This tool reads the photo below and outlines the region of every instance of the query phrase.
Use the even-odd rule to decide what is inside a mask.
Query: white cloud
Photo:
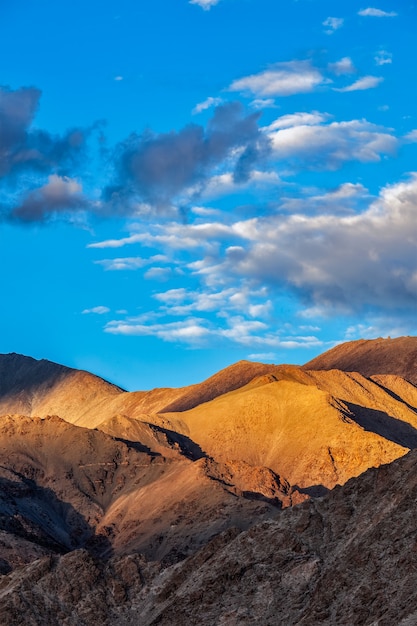
[[[229,91],[248,92],[260,98],[266,97],[283,96],[289,96],[294,94],[311,92],[320,85],[329,81],[325,79],[319,70],[313,67],[309,60],[303,61],[294,61],[279,63],[276,64],[269,69],[257,74],[251,75],[234,81],[229,87]]]
[[[208,109],[219,105],[223,102],[222,98],[218,97],[208,97],[206,100],[200,103],[195,106],[192,112],[194,114],[198,114],[203,111]]]
[[[352,84],[346,87],[342,88],[335,88],[335,91],[344,92],[350,92],[354,91],[365,90],[377,87],[385,79],[382,77],[378,77],[369,75],[359,79]]]
[[[354,73],[356,70],[350,57],[344,57],[338,61],[334,63],[328,63],[328,70],[337,75],[341,75]]]
[[[375,56],[374,58],[376,65],[381,66],[387,64],[391,64],[392,62],[392,54],[384,50],[380,50]]]
[[[417,143],[417,129],[414,129],[405,135],[404,139],[412,143]]]
[[[198,343],[210,334],[209,329],[205,326],[206,320],[195,318],[190,318],[185,320],[174,322],[154,324],[142,324],[132,321],[113,321],[108,323],[105,328],[105,332],[112,334],[135,336],[154,336],[168,342],[183,342],[191,344]]]
[[[123,81],[124,77],[120,75],[118,75],[114,77],[114,80],[118,82]]]
[[[320,113],[316,111],[311,112],[299,112],[282,116],[278,118],[268,126],[263,129],[268,132],[281,129],[307,125],[308,126],[319,124],[329,119],[331,115],[324,113]]]
[[[255,109],[259,110],[267,108],[277,108],[277,106],[274,99],[270,98],[257,98],[250,102],[250,106]]]
[[[343,18],[332,17],[328,17],[327,19],[322,22],[323,26],[327,27],[325,31],[325,33],[330,35],[332,34],[343,26],[344,20]]]
[[[118,248],[127,245],[142,242],[142,236],[135,234],[121,239],[104,240],[105,241],[88,244],[86,248],[96,248],[100,249],[107,248]]]
[[[231,172],[227,172],[213,176],[208,182],[204,191],[201,195],[201,199],[205,201],[235,193],[239,193],[251,189],[258,189],[273,187],[283,183],[276,171],[266,171],[254,170],[247,182],[243,183],[236,183]]]
[[[98,260],[93,263],[103,266],[106,271],[136,270],[141,268],[154,262],[167,262],[167,257],[160,255],[156,255],[150,258],[134,257],[125,257],[119,258]]]
[[[169,280],[172,274],[172,268],[168,267],[153,267],[145,271],[144,278],[148,280],[155,280],[159,282],[164,282]]]
[[[259,353],[249,354],[247,358],[250,360],[255,361],[274,361],[278,359],[277,354],[272,352],[269,352],[265,353]]]
[[[247,242],[240,247],[226,250],[223,262],[214,266],[206,259],[206,270],[230,277],[243,277],[247,280],[253,279],[262,285],[269,285],[271,289],[280,289],[284,286],[291,288],[301,295],[307,306],[316,308],[315,315],[321,310],[350,313],[372,307],[388,310],[404,309],[414,311],[417,295],[417,263],[416,259],[417,231],[416,209],[417,203],[417,174],[409,180],[384,188],[379,196],[362,213],[345,216],[334,214],[311,216],[297,214],[286,217],[281,215],[249,220],[246,228],[241,223],[240,232],[246,234]]]
[[[218,216],[221,215],[221,211],[218,209],[213,208],[209,207],[198,206],[194,206],[193,208],[192,206],[191,212],[195,215],[202,217],[214,216]]]
[[[334,169],[340,166],[345,161],[356,160],[363,162],[379,161],[381,154],[390,154],[394,152],[398,144],[397,139],[384,129],[364,120],[353,120],[340,122],[332,122],[328,124],[299,125],[270,132],[274,157],[285,160],[291,159],[297,164],[301,164],[310,169]]]
[[[102,315],[110,312],[109,308],[105,306],[97,306],[90,309],[84,309],[81,314],[95,314]]]
[[[384,17],[393,17],[398,15],[395,11],[388,12],[375,8],[366,8],[366,9],[359,10],[358,15],[363,16]]]
[[[216,5],[221,0],[189,0],[190,4],[194,4],[199,6],[203,8],[205,10],[209,10],[211,7]]]
[[[297,197],[282,198],[280,208],[292,213],[299,213],[301,212],[310,214],[317,213],[323,214],[333,212],[334,214],[351,213],[357,206],[360,201],[369,198],[368,190],[360,183],[353,183],[347,182],[330,191],[314,193],[313,190],[306,189],[302,195],[299,191]]]

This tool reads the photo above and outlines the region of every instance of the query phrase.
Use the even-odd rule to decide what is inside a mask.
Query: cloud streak
[[[342,93],[357,91],[361,91],[376,88],[385,79],[382,77],[378,77],[369,75],[361,78],[356,81],[350,85],[342,88],[335,88],[335,91],[338,91]]]
[[[218,4],[220,0],[189,0],[189,3],[192,4],[200,6],[203,10],[208,11],[211,7],[216,5]]]
[[[321,84],[328,82],[323,76],[319,70],[314,67],[307,59],[303,61],[293,61],[277,63],[269,69],[262,72],[235,80],[229,87],[229,91],[248,93],[260,98],[264,98],[282,96],[288,96],[301,93],[307,93],[313,91]]]
[[[359,10],[358,15],[362,16],[379,17],[394,17],[398,15],[395,11],[387,12],[377,8],[366,8],[366,9]]]

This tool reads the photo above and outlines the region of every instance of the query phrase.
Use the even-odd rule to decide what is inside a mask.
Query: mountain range
[[[175,389],[127,392],[92,374],[15,354],[0,355],[0,623],[53,625],[138,624],[367,624],[375,626],[417,624],[417,553],[415,527],[417,471],[417,337],[402,337],[394,339],[362,340],[341,344],[302,366],[238,362],[197,385]]]

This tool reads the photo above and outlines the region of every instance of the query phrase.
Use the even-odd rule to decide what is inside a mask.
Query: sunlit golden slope
[[[320,484],[330,487],[362,472],[369,467],[389,462],[405,453],[409,448],[417,446],[417,389],[403,381],[396,388],[394,379],[390,378],[391,386],[397,389],[395,393],[385,390],[381,382],[369,380],[358,374],[349,374],[337,371],[323,372],[307,372],[295,367],[287,367],[269,377],[262,377],[237,390],[185,412],[164,414],[164,418],[169,419],[174,427],[188,435],[207,453],[218,459],[241,459],[255,465],[264,465],[285,476],[291,484],[306,487]],[[407,397],[405,402],[400,395],[404,392]]]

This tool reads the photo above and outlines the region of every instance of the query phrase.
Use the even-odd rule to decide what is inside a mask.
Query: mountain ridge
[[[417,612],[414,531],[417,455],[417,437],[417,392],[414,354],[417,338],[353,342],[332,349],[303,366],[237,362],[195,386],[127,392],[90,373],[14,354],[0,356],[0,623],[35,624],[125,625],[135,623],[139,614],[144,626],[195,624],[339,624],[390,626],[399,615],[402,626],[410,626]],[[393,594],[403,578],[411,601],[405,609],[405,592],[387,603],[386,588]],[[364,572],[371,582],[357,581]],[[350,369],[357,357],[358,369]]]

